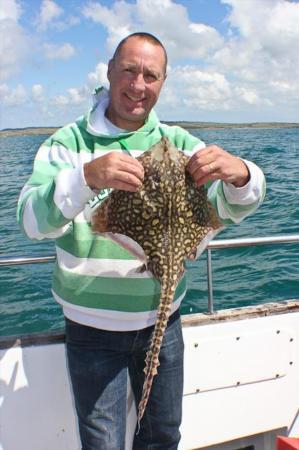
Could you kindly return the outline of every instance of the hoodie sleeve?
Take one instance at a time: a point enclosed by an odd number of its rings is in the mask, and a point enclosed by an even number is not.
[[[252,162],[243,159],[249,170],[250,174],[250,181],[244,186],[238,188],[231,184],[224,183],[223,181],[217,180],[212,183],[208,189],[208,198],[217,211],[219,217],[225,226],[234,223],[240,223],[245,218],[256,210],[262,202],[265,196],[266,186],[264,174],[258,166]]]
[[[206,185],[208,192],[208,199],[215,208],[220,219],[224,225],[241,222],[246,217],[254,212],[262,202],[265,196],[266,186],[265,178],[261,169],[253,162],[242,159],[247,166],[250,173],[250,180],[245,186],[238,188],[231,184],[226,183],[220,180],[217,180]],[[190,157],[195,153],[205,147],[204,142],[198,139],[196,144],[194,144],[194,136],[187,134],[184,152]]]
[[[33,173],[21,192],[18,203],[17,214],[17,219],[24,233],[31,239],[41,240],[47,238],[57,238],[63,235],[68,229],[73,219],[84,209],[86,202],[95,196],[95,192],[90,189],[86,184],[83,174],[83,162],[79,159],[78,154],[70,151],[61,143],[49,138],[40,148],[37,153],[34,163]]]

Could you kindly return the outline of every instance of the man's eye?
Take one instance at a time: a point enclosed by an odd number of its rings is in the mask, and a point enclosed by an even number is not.
[[[150,73],[146,73],[144,77],[147,82],[154,82],[158,80],[158,76],[156,74]]]
[[[130,74],[134,73],[134,69],[132,68],[125,68],[124,71],[126,73],[130,73]]]

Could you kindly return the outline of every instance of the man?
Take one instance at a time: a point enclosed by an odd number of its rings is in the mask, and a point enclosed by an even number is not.
[[[91,212],[108,193],[110,188],[134,192],[142,185],[144,173],[142,165],[134,158],[160,140],[162,132],[179,148],[191,156],[188,169],[197,184],[209,186],[208,197],[224,224],[237,223],[257,208],[264,196],[264,177],[259,168],[249,161],[245,162],[215,145],[206,147],[204,143],[181,128],[162,125],[152,109],[157,101],[166,77],[167,55],[163,46],[152,34],[136,33],[121,41],[108,65],[109,92],[103,89],[96,90],[94,108],[87,116],[58,131],[43,144],[36,156],[33,175],[23,189],[19,201],[18,216],[25,233],[32,239],[56,238],[57,260],[53,282],[53,295],[62,306],[66,320],[66,341],[69,366],[83,450],[109,449],[124,450],[125,444],[127,373],[129,372],[136,403],[140,400],[144,375],[143,371],[145,355],[153,329],[159,298],[159,286],[149,272],[138,272],[139,263],[123,249],[111,241],[92,234],[90,227]],[[180,319],[178,310],[186,289],[186,281],[184,276],[176,290],[173,307],[160,354],[160,365],[142,421],[140,431],[134,438],[133,450],[153,448],[167,450],[176,449],[179,443],[183,381],[183,346]]]

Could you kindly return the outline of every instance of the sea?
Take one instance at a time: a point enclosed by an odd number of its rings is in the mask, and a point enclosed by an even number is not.
[[[216,144],[240,157],[256,162],[265,173],[267,182],[267,193],[264,202],[256,212],[238,225],[232,225],[220,233],[215,239],[229,239],[299,234],[299,128],[246,128],[193,129],[189,131],[209,144]],[[285,244],[212,250],[213,285],[214,305],[215,310],[282,301],[299,298],[299,244]],[[51,294],[51,283],[53,263],[4,267],[0,267],[0,335],[4,336],[17,335],[63,329],[64,323],[61,308],[54,300]],[[39,146],[46,139],[48,135],[6,136],[0,138],[0,257],[12,256],[17,257],[51,255],[55,253],[53,241],[32,242],[22,234],[16,221],[16,209],[18,197],[21,189],[31,173],[34,157]],[[182,314],[208,312],[207,265],[206,251],[198,260],[186,263],[188,286],[187,294],[181,308]]]

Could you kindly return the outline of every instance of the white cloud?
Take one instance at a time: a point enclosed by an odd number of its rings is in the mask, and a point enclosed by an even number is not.
[[[59,106],[65,106],[69,105],[69,101],[67,97],[63,95],[58,95],[54,97],[51,103],[54,105]]]
[[[198,116],[218,112],[225,113],[243,108],[255,114],[256,108],[262,109],[289,102],[291,95],[293,103],[298,99],[298,85],[299,81],[295,81],[289,64],[285,65],[285,60],[290,54],[275,34],[285,35],[295,49],[294,41],[298,34],[293,25],[297,10],[288,1],[276,0],[255,0],[240,2],[236,0],[222,0],[231,7],[227,18],[232,29],[226,37],[222,37],[214,28],[203,23],[191,22],[186,7],[170,0],[136,0],[135,5],[126,1],[114,2],[109,8],[98,2],[89,2],[83,8],[83,16],[104,26],[108,33],[107,44],[112,52],[121,38],[131,32],[141,29],[154,33],[162,40],[171,56],[172,66],[159,103],[159,110],[165,112],[164,117],[172,111],[184,112],[195,120]],[[90,92],[95,86],[108,84],[106,75],[107,65],[101,62],[87,75],[86,84],[82,87],[73,87],[54,97],[51,104],[64,109],[89,106]],[[67,57],[68,52],[48,44],[46,51],[47,57]],[[193,59],[193,64],[176,66],[175,61],[180,58]],[[177,22],[180,26],[174,27]]]
[[[44,91],[43,86],[39,84],[36,84],[32,86],[31,93],[31,97],[34,103],[40,103],[44,101]]]
[[[96,67],[94,71],[87,74],[86,82],[83,86],[79,87],[72,87],[67,89],[65,93],[54,96],[50,102],[53,105],[61,108],[76,107],[81,107],[80,113],[85,107],[86,111],[91,105],[91,96],[95,87],[104,86],[108,87],[107,71],[108,65],[105,63],[99,62]]]
[[[239,50],[244,49],[253,62],[256,55],[260,60],[262,55],[267,63],[277,64],[283,61],[288,61],[293,57],[297,56],[297,47],[299,39],[299,30],[298,26],[299,16],[299,3],[294,3],[287,0],[254,0],[241,2],[234,0],[221,0],[225,3],[231,5],[232,9],[228,19],[232,27],[238,31],[239,38],[235,36],[239,45]],[[299,63],[298,57],[293,62],[297,68]]]
[[[80,88],[75,87],[67,89],[66,94],[56,95],[51,101],[52,105],[60,107],[77,106],[87,107],[90,97],[90,91],[87,86],[84,86]]]
[[[19,72],[20,65],[26,58],[28,56],[30,43],[30,39],[26,31],[18,22],[22,11],[19,3],[15,0],[1,0],[0,7],[0,58],[1,62],[0,71],[0,81],[4,81]]]
[[[78,107],[79,112],[81,113],[88,109],[92,105],[91,96],[94,88],[101,86],[105,86],[108,87],[107,71],[108,65],[105,63],[99,62],[96,67],[94,71],[87,74],[86,82],[83,86],[79,87],[72,87],[66,90],[66,92],[61,94],[56,95],[50,100],[50,104],[57,107],[66,109],[70,107]]]
[[[110,50],[113,50],[119,41],[134,30],[134,13],[136,10],[136,6],[125,2],[124,0],[119,2],[115,2],[110,9],[104,6],[99,2],[88,2],[82,10],[84,16],[97,23],[101,23],[108,30],[108,46]]]
[[[91,27],[87,20],[100,25],[107,33],[107,48],[112,53],[121,39],[131,32],[142,30],[155,34],[162,41],[168,51],[170,59],[169,75],[162,92],[157,111],[162,111],[164,119],[210,120],[213,114],[226,118],[230,113],[235,115],[235,120],[241,120],[242,111],[260,118],[271,111],[278,116],[283,111],[292,111],[293,121],[297,120],[299,96],[299,62],[298,53],[299,31],[299,3],[288,0],[221,0],[226,6],[227,15],[224,21],[230,28],[222,37],[216,29],[199,20],[193,22],[186,8],[177,0],[125,0],[106,2],[82,0],[81,7],[81,23],[97,36],[97,27]],[[92,72],[87,73],[85,83],[72,84],[68,89],[53,92],[53,87],[47,88],[36,82],[27,92],[22,84],[16,85],[12,88],[8,82],[19,71],[21,66],[26,68],[24,63],[36,55],[35,49],[43,50],[43,57],[53,61],[51,70],[57,60],[67,60],[76,54],[73,40],[67,37],[61,42],[45,42],[44,34],[39,33],[34,42],[38,44],[34,47],[28,19],[25,29],[21,21],[28,2],[21,0],[0,0],[0,31],[3,37],[0,41],[1,70],[0,75],[0,97],[3,104],[10,106],[22,104],[31,109],[49,114],[54,110],[56,119],[63,122],[65,118],[75,117],[85,111],[91,104],[90,95],[93,88],[99,85],[108,85],[106,74],[108,65],[100,61]],[[40,0],[41,6],[36,24],[39,31],[45,31],[48,39],[53,31],[64,31],[80,22],[80,18],[61,8],[59,0]]]
[[[81,21],[80,21],[79,17],[71,15],[67,18],[67,24],[70,26],[78,25]]]
[[[69,100],[70,104],[75,105],[79,105],[84,104],[87,98],[87,93],[85,87],[81,88],[69,88],[68,90]]]
[[[232,93],[230,84],[223,74],[216,72],[204,71],[195,66],[179,66],[172,69],[169,73],[166,83],[165,93],[163,92],[161,102],[167,100],[167,98],[171,100],[171,104],[177,108],[183,107],[208,110],[220,109],[219,110],[227,109],[230,103]],[[175,96],[173,92],[178,92],[179,94]],[[178,99],[174,105],[174,98]]]
[[[17,22],[19,19],[21,15],[21,11],[22,11],[20,4],[14,0],[0,0],[0,21],[4,20],[9,19],[15,22]]]
[[[63,9],[56,4],[53,0],[43,0],[42,4],[41,5],[39,15],[37,21],[38,28],[42,31],[47,29],[51,24],[54,21],[63,14]]]
[[[40,9],[35,21],[38,31],[43,32],[47,31],[49,29],[54,29],[61,32],[67,30],[67,29],[80,23],[80,18],[71,14],[70,15],[66,15],[64,10],[53,0],[43,0],[41,4]]]
[[[51,25],[52,27],[53,28],[59,31],[64,31],[71,27],[79,24],[80,22],[80,21],[79,17],[77,17],[70,15],[71,16],[67,16],[62,20],[53,22]]]
[[[0,87],[0,98],[2,102],[4,98],[6,96],[7,96],[10,91],[10,90],[7,84],[1,84]]]
[[[1,62],[0,67],[0,83],[10,79],[14,76],[19,74],[21,67],[35,60],[37,49],[44,49],[43,56],[49,59],[55,59],[66,60],[72,57],[76,52],[74,47],[69,43],[60,44],[60,45],[48,43],[42,45],[37,38],[20,24],[20,20],[22,16],[23,9],[27,4],[22,2],[18,0],[0,0],[0,58]],[[55,2],[48,0],[44,0],[41,6],[41,11],[38,23],[41,28],[45,28],[55,23],[55,19],[61,15],[63,11]],[[79,19],[69,15],[66,19],[67,26],[77,24]]]
[[[161,39],[167,50],[171,61],[180,58],[200,58],[208,53],[222,44],[222,38],[216,29],[201,23],[194,23],[189,19],[187,9],[182,5],[175,3],[171,0],[136,0],[138,20],[143,29],[150,31]]]
[[[57,59],[66,60],[72,57],[75,53],[76,52],[74,48],[71,44],[67,43],[62,44],[60,45],[52,44],[46,43],[48,44],[44,44],[44,53],[46,58],[49,59]]]
[[[253,90],[247,89],[244,87],[236,87],[235,89],[235,93],[238,99],[243,101],[251,105],[255,105],[260,103],[260,100],[257,93]]]
[[[2,104],[8,106],[18,106],[24,104],[27,100],[28,98],[27,93],[25,89],[22,84],[17,84],[16,88],[12,89],[7,86],[7,84],[3,84],[1,85],[0,86],[0,97]]]
[[[125,1],[118,2],[114,2],[110,9],[104,6],[99,2],[89,2],[83,9],[83,15],[97,23],[100,23],[107,29],[108,35],[107,43],[110,50],[113,51],[120,40],[132,32],[142,30],[150,32],[160,38],[167,49],[170,59],[187,58],[197,58],[207,54],[213,49],[218,48],[222,43],[222,39],[219,33],[213,28],[201,23],[192,23],[188,16],[187,9],[183,6],[170,0],[136,0],[136,5]]]
[[[112,3],[110,7],[103,6],[100,2],[90,2],[82,9],[85,16],[106,28],[108,34],[107,45],[112,52],[120,39],[130,33],[141,29],[151,32],[161,39],[168,51],[173,68],[162,94],[162,101],[166,104],[179,106],[183,103],[191,111],[204,108],[220,111],[245,106],[252,109],[265,106],[286,104],[297,101],[299,94],[299,60],[298,55],[299,29],[297,25],[299,21],[299,4],[286,0],[221,0],[229,7],[226,19],[230,27],[229,33],[222,37],[216,29],[203,23],[191,21],[186,8],[181,4],[172,0],[137,0],[134,4],[124,1]],[[194,65],[175,67],[175,61],[193,59]],[[97,78],[94,73],[89,75],[89,83]]]
[[[297,25],[299,21],[299,4],[286,0],[252,0],[248,1],[228,0],[221,1],[231,7],[227,19],[231,27],[230,37],[226,41],[222,48],[217,50],[208,61],[215,70],[221,70],[231,81],[234,85],[233,93],[241,102],[245,102],[249,105],[274,105],[279,106],[297,102],[299,98],[299,62],[298,53],[299,29]]]
[[[89,73],[87,77],[87,82],[89,87],[93,88],[104,85],[104,86],[108,86],[109,82],[108,84],[107,73],[108,65],[105,63],[100,62],[96,67],[94,72]]]

